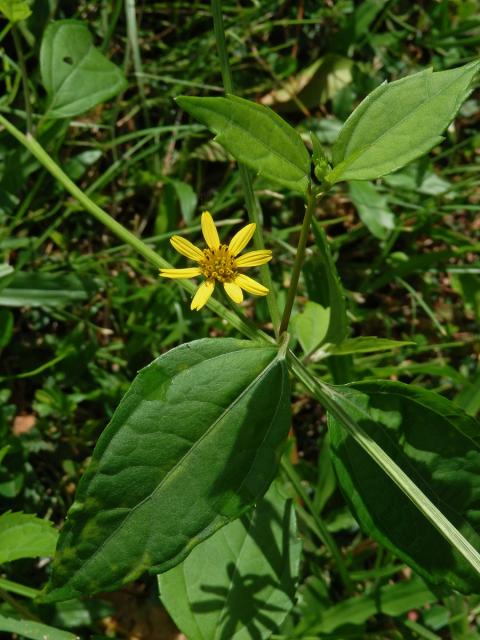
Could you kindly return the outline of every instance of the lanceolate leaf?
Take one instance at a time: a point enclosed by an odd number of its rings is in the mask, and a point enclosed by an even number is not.
[[[398,341],[389,339],[379,338],[375,336],[364,336],[356,338],[347,339],[336,345],[332,344],[327,344],[317,353],[313,355],[312,360],[316,361],[331,355],[351,355],[359,353],[372,353],[382,351],[390,350],[416,344],[415,342],[407,341]]]
[[[300,627],[303,633],[300,637],[305,638],[306,634],[317,637],[336,632],[335,637],[340,638],[352,636],[351,631],[353,625],[357,626],[365,624],[369,618],[379,614],[391,617],[396,617],[413,610],[422,608],[437,601],[438,598],[419,577],[414,575],[411,579],[384,585],[379,588],[359,594],[328,607],[319,606],[305,613],[313,619],[310,624],[300,622]],[[367,633],[361,633],[357,630],[356,637],[365,637]],[[342,628],[345,628],[344,634],[340,633]]]
[[[281,496],[274,483],[264,498],[259,502],[255,510],[229,524],[195,548],[184,562],[159,577],[159,586],[161,599],[177,625],[190,640],[218,640],[229,638],[244,640],[268,638],[276,630],[292,607],[298,576],[301,545],[296,535],[296,521],[292,503]]]
[[[215,139],[239,161],[247,165],[262,175],[303,194],[306,192],[309,181],[310,169],[310,157],[302,140],[298,133],[279,116],[267,107],[234,96],[207,98],[181,96],[176,99],[180,107],[205,125],[216,134]]]
[[[333,162],[335,166],[327,179],[332,183],[344,180],[363,180],[374,179],[398,169],[427,152],[442,140],[441,135],[455,116],[471,89],[471,83],[478,70],[480,62],[473,62],[462,67],[446,71],[432,73],[431,68],[397,81],[379,86],[359,105],[346,122],[333,149]]]
[[[356,419],[358,423],[408,475],[425,495],[457,529],[475,549],[480,549],[480,511],[479,507],[480,483],[480,425],[447,400],[429,391],[394,382],[369,382],[356,384],[342,390],[345,399],[344,408]],[[340,484],[359,521],[366,531],[409,564],[432,583],[439,584],[443,582],[462,592],[478,591],[480,587],[480,576],[464,558],[422,514],[394,483],[352,438],[337,420],[329,416],[329,432],[335,466]]]
[[[54,553],[58,535],[51,522],[36,517],[28,514],[6,512],[0,516],[0,564],[22,558],[34,558],[40,556],[50,556]]]
[[[94,47],[91,33],[85,25],[76,20],[60,20],[49,25],[46,30],[42,42],[40,54],[40,64],[42,81],[51,101],[47,112],[50,117],[57,118],[72,117],[84,112],[116,95],[125,88],[126,82],[123,72]]]
[[[79,485],[77,495],[60,538],[46,600],[53,601],[116,588],[134,579],[146,570],[164,571],[181,561],[200,542],[243,513],[266,491],[276,472],[279,447],[285,439],[289,428],[288,378],[284,361],[277,356],[277,349],[231,339],[206,339],[185,344],[160,357],[139,373],[98,442],[91,463]]]
[[[371,233],[376,237],[382,240],[387,238],[388,236],[395,227],[395,218],[388,205],[387,197],[380,194],[371,182],[363,181],[351,181],[349,184],[350,197],[358,212],[360,218]]]

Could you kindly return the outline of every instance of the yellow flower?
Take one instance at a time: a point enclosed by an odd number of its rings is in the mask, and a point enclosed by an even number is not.
[[[228,296],[236,303],[243,302],[243,290],[255,295],[262,296],[268,294],[268,289],[256,281],[240,272],[239,269],[261,265],[267,263],[272,257],[271,250],[256,250],[237,257],[251,239],[254,233],[256,225],[252,223],[245,226],[235,234],[228,245],[221,243],[211,214],[206,210],[201,217],[201,225],[207,248],[200,249],[181,236],[173,236],[170,241],[174,248],[181,254],[197,262],[199,267],[176,269],[160,269],[160,276],[171,278],[189,278],[203,275],[206,279],[199,287],[191,303],[191,310],[200,310],[208,301],[214,290],[216,281],[221,282]]]

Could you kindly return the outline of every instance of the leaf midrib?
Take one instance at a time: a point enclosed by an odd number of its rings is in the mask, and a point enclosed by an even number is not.
[[[293,166],[297,171],[301,172],[303,177],[296,180],[296,182],[301,182],[306,175],[304,168],[291,160],[287,155],[283,155],[268,145],[267,142],[253,135],[249,129],[248,131],[249,135],[256,140],[271,154]],[[226,119],[226,127],[232,127],[239,130],[241,134],[244,130],[237,124],[235,122],[232,115],[220,114]],[[261,117],[267,120],[268,124],[272,124],[272,120],[269,119],[267,113],[262,113]],[[287,141],[292,142],[285,130],[280,127]],[[296,149],[297,153],[301,153],[299,145]],[[222,135],[223,131],[218,131],[217,136]],[[292,128],[293,133],[298,136],[299,134]],[[303,145],[300,138],[299,142]],[[255,109],[250,109],[251,111],[255,111]],[[301,148],[306,151],[305,147]],[[292,146],[296,146],[294,142]],[[308,161],[308,154],[307,157],[307,163]]]
[[[302,172],[302,178],[298,178],[290,182],[301,182],[306,176],[304,170],[286,156],[283,155],[268,145],[268,143],[259,138],[252,135],[249,130],[249,134],[256,140],[258,144],[266,149],[264,156],[266,156],[270,153],[282,161],[287,163],[296,169],[299,173]],[[216,136],[216,138],[222,135],[227,128],[232,128],[242,133],[244,130],[238,125],[233,121],[232,117],[228,117],[226,125],[223,130],[219,132]]]

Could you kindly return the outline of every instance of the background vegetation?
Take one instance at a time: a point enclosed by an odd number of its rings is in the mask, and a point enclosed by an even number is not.
[[[156,272],[87,215],[8,133],[0,133],[0,496],[2,510],[25,511],[61,525],[95,442],[139,368],[178,343],[205,336],[235,335],[209,312],[190,312],[187,296],[172,282],[159,280]],[[39,47],[45,27],[51,19],[76,18],[88,25],[98,47],[127,74],[128,86],[118,97],[78,118],[42,124],[42,142],[88,195],[172,262],[177,260],[167,240],[181,229],[194,241],[199,237],[199,212],[209,208],[226,228],[247,219],[237,167],[202,126],[191,121],[172,101],[177,94],[221,95],[222,89],[209,2],[87,2],[34,0],[32,17],[18,26],[33,104],[33,120],[37,125],[47,99],[39,78]],[[473,93],[448,131],[447,141],[432,154],[375,184],[338,185],[326,200],[317,223],[326,230],[347,297],[352,337],[375,335],[413,343],[399,351],[339,356],[317,364],[318,374],[335,383],[374,377],[420,383],[445,395],[474,416],[480,411],[480,261],[478,92]],[[356,103],[385,79],[396,79],[430,65],[439,70],[466,63],[480,55],[480,17],[476,0],[410,2],[377,0],[325,2],[268,0],[236,2],[225,0],[224,13],[236,93],[274,107],[306,136],[313,130],[327,148]],[[476,638],[480,599],[432,591],[418,580],[405,581],[411,571],[361,533],[337,488],[326,450],[324,412],[297,388],[294,399],[295,461],[311,503],[296,503],[305,552],[298,601],[279,638]],[[0,613],[11,615],[16,611],[88,637],[171,638],[176,632],[159,605],[155,578],[147,578],[125,590],[86,602],[41,606],[1,588]],[[265,233],[274,252],[274,281],[283,285],[293,258],[287,242],[296,240],[304,205],[295,193],[275,192],[259,178],[254,185],[263,208]],[[0,33],[2,95],[0,111],[25,130],[26,113],[18,57],[10,31]],[[2,576],[34,590],[42,587],[48,573],[48,561],[18,560],[1,566]],[[354,590],[346,588],[319,538],[313,513],[321,515],[343,551]],[[301,286],[310,299],[322,301],[322,289],[314,287],[307,270]],[[247,309],[266,323],[265,301],[247,301]],[[280,302],[286,287],[278,286]]]

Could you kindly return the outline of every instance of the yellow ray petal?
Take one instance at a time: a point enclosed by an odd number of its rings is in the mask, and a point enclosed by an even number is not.
[[[194,245],[188,240],[180,236],[174,235],[170,240],[170,242],[177,252],[189,258],[198,262],[204,259],[204,255],[202,251]]]
[[[215,281],[205,281],[199,286],[191,303],[191,310],[200,310],[208,301],[214,290],[215,286]]]
[[[195,277],[201,274],[201,269],[194,267],[190,268],[186,268],[176,269],[175,268],[169,269],[160,269],[159,275],[166,278],[183,279]]]
[[[224,288],[229,297],[237,304],[241,303],[243,300],[243,293],[241,288],[236,284],[232,282],[224,282]]]
[[[211,215],[208,211],[202,212],[201,221],[201,226],[204,237],[207,244],[210,249],[219,249],[220,243],[218,233]]]
[[[249,267],[261,265],[266,263],[270,261],[272,257],[272,252],[269,250],[256,250],[247,253],[235,259],[238,267]]]
[[[243,274],[240,274],[235,278],[234,283],[238,286],[252,294],[259,296],[263,296],[268,293],[268,289],[253,279]]]
[[[243,250],[253,236],[256,227],[255,222],[247,225],[241,229],[234,235],[229,244],[229,249],[230,253],[235,256]]]

